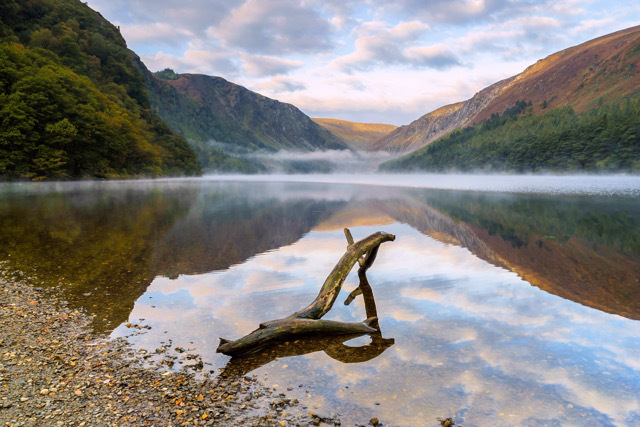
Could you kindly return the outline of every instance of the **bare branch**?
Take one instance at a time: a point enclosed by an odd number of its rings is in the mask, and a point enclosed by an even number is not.
[[[319,334],[331,335],[344,334],[359,334],[376,332],[378,327],[377,314],[360,323],[354,323],[319,320],[331,309],[339,293],[346,278],[356,262],[359,262],[360,292],[367,290],[364,285],[369,286],[365,273],[375,260],[380,244],[395,240],[395,236],[384,232],[377,232],[357,242],[353,242],[353,238],[349,230],[345,228],[344,232],[349,244],[346,252],[338,262],[325,281],[316,299],[307,307],[283,319],[274,320],[260,324],[259,328],[244,337],[234,341],[230,341],[222,339],[217,351],[229,355],[244,355],[252,353],[272,343],[300,335]],[[367,308],[367,312],[375,312],[375,303],[372,311]]]

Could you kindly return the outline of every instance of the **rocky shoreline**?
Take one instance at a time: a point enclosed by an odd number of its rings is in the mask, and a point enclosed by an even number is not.
[[[158,369],[121,339],[112,340],[93,334],[89,327],[91,318],[84,313],[71,309],[50,290],[34,287],[29,279],[19,274],[8,272],[0,265],[0,426],[200,426],[204,425],[237,426],[340,425],[338,418],[324,418],[307,412],[299,402],[264,386],[252,376],[230,378],[186,371],[174,372]]]

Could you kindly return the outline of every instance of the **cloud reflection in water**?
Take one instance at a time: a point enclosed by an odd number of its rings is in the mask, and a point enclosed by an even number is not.
[[[398,224],[352,228],[356,239],[381,229],[399,236],[394,243],[384,247],[368,276],[375,293],[382,330],[396,342],[376,358],[363,363],[344,364],[320,352],[272,361],[254,371],[270,385],[294,389],[288,393],[313,403],[312,411],[343,413],[343,419],[362,422],[374,415],[392,425],[431,425],[436,416],[455,415],[467,425],[533,425],[554,423],[583,425],[634,424],[640,423],[640,363],[633,349],[640,348],[640,327],[638,322],[592,309],[539,290],[509,271],[481,260],[463,248],[439,242],[406,225]],[[157,277],[136,303],[130,319],[144,318],[153,328],[148,334],[133,338],[135,345],[153,349],[170,336],[176,345],[192,348],[214,367],[223,368],[229,358],[215,354],[218,336],[239,337],[253,330],[261,321],[283,317],[313,300],[318,288],[345,248],[344,238],[340,229],[312,231],[295,243],[256,256],[225,271],[169,279]],[[357,277],[352,273],[338,302],[326,318],[358,322],[365,317],[361,298],[347,308],[340,303],[357,283]],[[121,326],[113,334],[125,333]]]

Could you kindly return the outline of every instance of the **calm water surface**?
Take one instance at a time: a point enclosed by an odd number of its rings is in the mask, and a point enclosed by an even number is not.
[[[346,424],[365,423],[374,415],[387,425],[436,425],[436,417],[454,417],[464,425],[640,425],[640,199],[636,180],[606,184],[583,178],[584,195],[575,181],[569,191],[550,191],[530,180],[511,190],[485,182],[488,192],[346,184],[334,182],[234,182],[228,178],[184,181],[22,185],[4,185],[0,193],[0,257],[9,267],[37,277],[45,286],[56,286],[71,303],[95,314],[94,329],[114,337],[127,336],[134,346],[161,358],[153,352],[170,342],[169,353],[177,357],[174,371],[194,363],[189,354],[201,354],[207,370],[235,375],[257,374],[266,384],[300,399],[311,411],[323,414],[339,413]],[[219,337],[236,339],[265,321],[286,316],[308,304],[346,248],[342,228],[349,227],[357,240],[379,230],[396,234],[396,242],[385,243],[368,275],[374,294],[382,333],[369,337],[302,341],[239,363],[215,352]],[[358,283],[353,271],[332,311],[325,318],[359,322],[366,317],[362,296],[346,307],[342,301]],[[151,326],[142,335],[126,323]],[[475,179],[471,189],[483,186]]]

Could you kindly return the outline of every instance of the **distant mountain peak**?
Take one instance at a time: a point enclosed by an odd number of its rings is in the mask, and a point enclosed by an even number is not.
[[[374,149],[376,142],[398,127],[394,125],[374,123],[362,123],[330,118],[313,118],[312,120],[334,134],[352,148],[359,150],[369,151]]]

